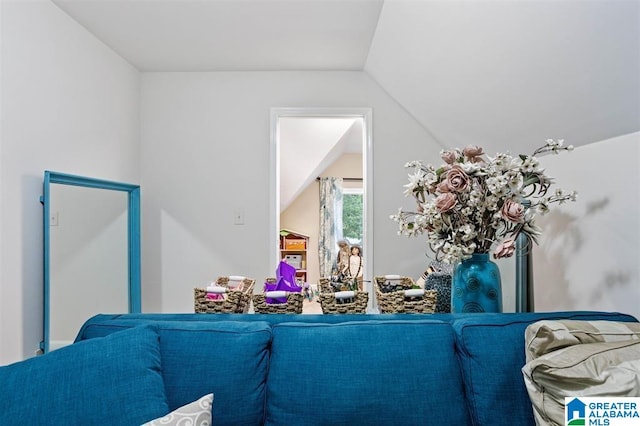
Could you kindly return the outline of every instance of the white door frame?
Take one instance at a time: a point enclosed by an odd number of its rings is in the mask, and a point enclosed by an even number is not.
[[[373,281],[373,259],[373,216],[372,212],[373,202],[373,168],[372,145],[372,108],[309,108],[303,107],[281,108],[273,107],[270,114],[271,133],[270,172],[270,245],[271,249],[270,260],[270,265],[276,265],[279,260],[279,240],[280,218],[279,213],[280,200],[279,127],[279,117],[311,117],[334,118],[363,118],[363,187],[364,191],[363,198],[363,228],[364,232],[363,241],[363,252],[368,259],[365,263],[364,274],[364,281]],[[373,288],[371,282],[367,282],[364,287],[370,292],[368,311],[372,309],[373,298],[371,294]]]

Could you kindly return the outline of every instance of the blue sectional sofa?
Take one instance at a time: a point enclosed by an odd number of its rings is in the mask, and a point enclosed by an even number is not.
[[[526,326],[540,319],[562,319],[638,321],[630,315],[606,312],[555,312],[512,314],[320,315],[160,314],[99,315],[88,320],[78,334],[75,344],[36,358],[0,368],[0,424],[141,424],[213,392],[213,425],[233,425],[413,425],[490,426],[535,424],[521,369],[525,363],[524,334]]]

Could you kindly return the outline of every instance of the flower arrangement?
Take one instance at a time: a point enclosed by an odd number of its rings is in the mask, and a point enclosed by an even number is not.
[[[536,214],[544,215],[548,212],[551,204],[576,200],[576,191],[568,193],[559,188],[548,195],[553,182],[540,167],[537,155],[573,150],[573,146],[563,146],[563,140],[550,139],[531,155],[512,156],[507,153],[499,153],[494,157],[486,157],[481,147],[471,145],[461,150],[457,148],[440,152],[444,163],[439,168],[416,161],[408,162],[404,167],[411,169],[405,191],[406,196],[413,196],[417,204],[416,213],[400,210],[390,218],[399,223],[399,235],[415,236],[426,233],[429,245],[436,255],[436,259],[448,263],[454,263],[471,257],[472,253],[488,253],[492,251],[495,258],[510,257],[514,253],[518,236],[522,234],[535,243],[542,230],[535,225]]]

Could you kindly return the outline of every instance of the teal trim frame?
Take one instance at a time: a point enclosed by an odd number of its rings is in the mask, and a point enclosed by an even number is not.
[[[141,313],[141,266],[140,215],[140,186],[132,184],[104,180],[50,171],[44,171],[43,194],[39,201],[43,204],[43,273],[44,277],[43,340],[40,344],[40,349],[45,353],[49,352],[50,332],[50,231],[49,227],[50,209],[50,184],[60,184],[99,189],[125,192],[128,196],[128,263],[129,313]]]

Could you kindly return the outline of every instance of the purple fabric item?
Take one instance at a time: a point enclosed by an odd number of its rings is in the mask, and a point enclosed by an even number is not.
[[[273,284],[265,282],[264,287],[264,292],[271,291],[301,292],[302,288],[297,283],[295,277],[296,268],[281,260],[276,270],[276,283]],[[265,302],[270,304],[274,303],[287,303],[287,298],[266,298]]]
[[[276,271],[276,278],[283,278],[287,286],[292,288],[292,290],[284,289],[280,289],[278,290],[295,291],[299,292],[302,288],[297,284],[295,275],[296,273],[296,268],[281,260]]]

